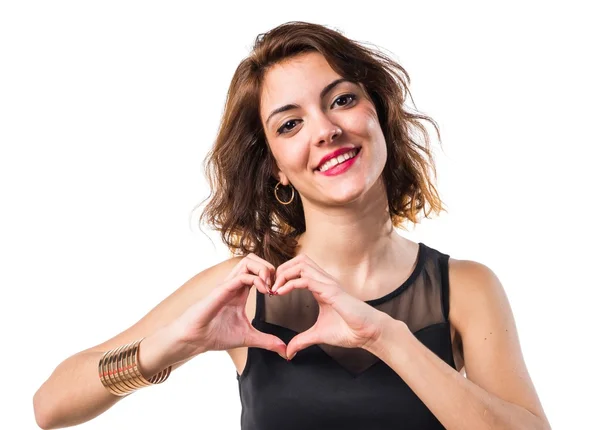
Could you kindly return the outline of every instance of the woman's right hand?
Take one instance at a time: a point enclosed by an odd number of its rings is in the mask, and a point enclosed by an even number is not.
[[[258,331],[251,324],[246,315],[246,304],[250,289],[254,285],[262,294],[271,294],[270,289],[275,270],[272,264],[252,253],[242,258],[221,284],[216,287],[208,296],[191,306],[173,323],[181,349],[182,361],[203,352],[225,350],[241,347],[258,347],[273,351],[286,359],[286,344],[278,337]]]

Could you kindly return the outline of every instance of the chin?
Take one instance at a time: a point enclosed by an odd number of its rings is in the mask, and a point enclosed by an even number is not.
[[[341,205],[350,203],[358,199],[365,194],[366,190],[364,186],[357,184],[349,187],[347,183],[346,186],[335,187],[337,188],[328,191],[331,191],[324,196],[326,201],[333,202]]]

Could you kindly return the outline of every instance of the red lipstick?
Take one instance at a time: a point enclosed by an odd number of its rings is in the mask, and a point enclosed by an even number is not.
[[[341,148],[330,153],[323,157],[316,168],[318,170],[323,164],[329,160],[345,153],[351,151],[355,149],[357,150],[360,148],[350,147],[344,147],[346,148]]]
[[[317,169],[316,172],[325,176],[333,176],[338,175],[346,171],[354,164],[361,154],[360,148],[350,148],[358,151],[354,157],[342,162],[342,163],[336,165],[323,172],[322,172]],[[346,150],[341,153],[347,152]]]

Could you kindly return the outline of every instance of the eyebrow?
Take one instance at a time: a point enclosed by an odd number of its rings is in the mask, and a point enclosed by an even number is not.
[[[277,108],[271,112],[265,123],[267,126],[270,119],[275,115],[295,108],[299,108],[298,104],[287,104]],[[335,80],[323,88],[320,94],[320,98],[322,98],[337,85],[343,82],[352,82],[348,79],[344,78],[340,78]]]

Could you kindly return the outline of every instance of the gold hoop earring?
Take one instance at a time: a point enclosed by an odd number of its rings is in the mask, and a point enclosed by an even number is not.
[[[293,201],[295,194],[293,186],[290,186],[292,190],[292,194],[290,199],[288,202],[284,202],[278,197],[277,192],[278,189],[281,184],[281,182],[278,182],[274,189],[274,194],[276,198],[281,204],[286,205],[290,204]]]

